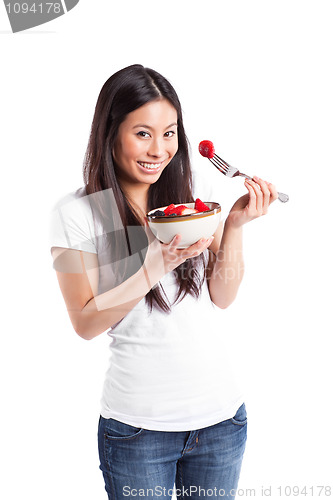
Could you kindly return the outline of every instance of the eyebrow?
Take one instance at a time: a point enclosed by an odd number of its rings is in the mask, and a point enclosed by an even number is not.
[[[152,130],[153,128],[148,125],[144,124],[138,124],[134,126],[133,129],[136,128],[140,128],[138,127],[144,128],[148,128],[146,129]],[[175,122],[171,124],[166,127],[165,130],[172,127],[173,126],[175,126],[179,125]]]

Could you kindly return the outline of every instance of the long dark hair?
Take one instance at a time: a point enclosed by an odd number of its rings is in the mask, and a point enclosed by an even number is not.
[[[149,102],[163,98],[167,99],[177,111],[178,121],[178,150],[157,181],[148,188],[148,210],[173,203],[189,202],[194,201],[192,193],[192,176],[190,164],[188,142],[184,129],[181,106],[177,95],[170,82],[154,70],[138,65],[131,65],[112,75],[103,85],[97,101],[88,145],[85,157],[83,170],[86,195],[108,190],[112,193],[112,198],[115,202],[112,210],[109,197],[105,197],[103,203],[98,203],[95,211],[104,226],[108,228],[106,235],[113,261],[116,265],[120,282],[128,277],[127,258],[135,253],[141,256],[140,266],[143,264],[144,254],[143,249],[147,249],[147,239],[138,216],[123,192],[116,175],[112,152],[115,144],[119,127],[128,114]],[[198,269],[204,265],[204,259],[202,254],[197,257],[189,259],[174,270],[178,286],[178,292],[174,303],[184,298],[187,293],[198,298],[204,279],[203,274]],[[146,301],[151,308],[156,307],[170,313],[171,305],[160,283],[152,288],[146,296]],[[119,230],[116,221],[120,218],[123,228]],[[118,208],[115,214],[115,203]]]

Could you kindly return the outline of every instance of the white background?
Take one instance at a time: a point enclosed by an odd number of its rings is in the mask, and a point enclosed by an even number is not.
[[[236,302],[224,312],[219,327],[229,343],[237,371],[244,384],[249,419],[248,442],[239,486],[243,497],[262,498],[262,486],[276,498],[290,498],[277,490],[277,486],[315,487],[306,498],[319,498],[318,485],[332,485],[332,418],[331,281],[331,227],[333,79],[332,74],[332,2],[323,0],[181,1],[81,1],[77,7],[61,18],[28,31],[12,35],[4,6],[0,4],[0,34],[2,75],[0,80],[1,132],[2,281],[1,349],[1,497],[7,500],[30,497],[36,500],[101,500],[106,498],[98,460],[96,435],[102,385],[109,358],[107,334],[86,343],[73,332],[57,282],[48,245],[48,215],[54,203],[63,195],[82,186],[82,163],[97,96],[104,81],[118,69],[136,62],[158,70],[174,84],[183,106],[187,133],[191,143],[193,162],[221,192],[225,213],[245,189],[240,179],[226,179],[196,152],[199,140],[212,139],[219,155],[247,173],[260,175],[291,196],[289,204],[274,203],[268,215],[251,223],[243,229],[246,273]]]

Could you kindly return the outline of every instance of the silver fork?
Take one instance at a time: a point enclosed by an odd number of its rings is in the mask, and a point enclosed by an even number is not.
[[[228,177],[232,178],[238,176],[244,177],[248,179],[253,180],[251,177],[246,174],[242,173],[236,168],[231,166],[217,155],[214,152],[214,156],[212,158],[208,158],[215,167],[221,172]],[[281,202],[285,203],[289,200],[289,196],[286,194],[278,192],[278,198]]]

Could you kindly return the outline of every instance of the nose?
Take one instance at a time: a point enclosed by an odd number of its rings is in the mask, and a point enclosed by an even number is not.
[[[162,142],[159,138],[155,138],[150,142],[148,152],[149,156],[158,157],[164,156],[163,155],[163,147]]]

